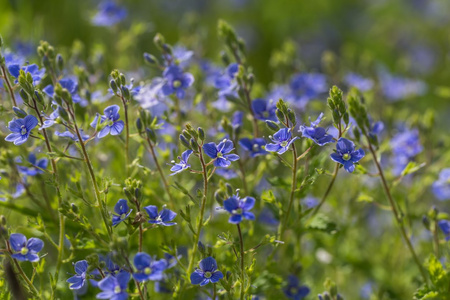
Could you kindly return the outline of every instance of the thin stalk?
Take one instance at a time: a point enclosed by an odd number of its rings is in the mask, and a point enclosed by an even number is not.
[[[201,230],[203,226],[203,220],[206,203],[207,198],[208,186],[208,181],[207,168],[204,160],[201,146],[199,146],[198,149],[200,162],[202,166],[204,187],[203,194],[203,195],[200,212],[200,217],[198,221],[197,230],[196,234],[195,235],[195,242],[193,246],[191,257],[188,267],[187,272],[188,276],[192,271],[198,246]]]
[[[139,226],[139,252],[142,252],[143,242],[143,228],[141,223]]]
[[[170,191],[170,189],[166,179],[163,171],[157,159],[153,144],[151,142],[149,138],[147,137],[146,139],[148,143],[150,151],[158,171],[160,174],[161,178],[163,182],[164,187],[170,199],[170,204],[172,209],[176,208],[175,207],[175,205],[173,197]]]
[[[292,182],[291,187],[290,198],[287,211],[286,210],[286,215],[284,219],[280,224],[278,235],[279,238],[282,238],[283,235],[289,218],[290,212],[292,208],[293,203],[297,184],[297,151],[295,146],[293,142],[292,145],[293,154],[292,171]]]
[[[240,296],[240,300],[242,300],[244,299],[245,289],[245,283],[244,262],[244,249],[242,233],[241,231],[240,224],[237,224],[238,231],[239,235],[240,245],[240,265],[241,275]]]
[[[65,223],[65,219],[63,214],[59,212],[59,225],[60,229],[59,234],[59,238],[58,253],[57,264],[55,274],[55,281],[58,282],[59,273],[61,268],[64,249],[64,241]],[[62,197],[60,189],[58,172],[55,159],[52,158],[51,161],[52,168],[52,172],[58,199],[58,207],[61,207],[62,203]],[[44,122],[38,108],[36,99],[32,95],[33,107],[39,119],[41,126]],[[53,152],[47,132],[44,127],[42,130],[44,136],[46,147],[49,152]]]
[[[121,98],[124,110],[125,118],[126,137],[125,148],[126,170],[126,174],[128,177],[129,171],[129,164],[130,160],[129,155],[129,136],[130,136],[129,132],[129,128],[128,109],[128,104],[122,95]]]
[[[104,215],[102,208],[100,193],[91,161],[87,152],[79,129],[77,123],[74,112],[70,106],[68,106],[68,111],[73,121],[76,134],[78,138],[86,166],[87,166],[88,170],[95,194],[96,200],[96,205],[100,210],[101,215],[110,238],[111,238],[112,234],[109,224]]]
[[[315,208],[311,214],[308,224],[312,219],[318,212],[322,206],[325,202],[330,192],[331,191],[339,171],[339,165],[340,164],[336,163],[335,169],[330,182],[321,200],[317,206]]]
[[[6,84],[7,88],[11,98],[12,103],[12,107],[13,106],[17,107],[17,103],[15,97],[13,89],[9,81],[9,78],[7,73],[5,69],[5,67],[2,63],[1,67],[2,75]]]
[[[425,283],[427,283],[427,277],[425,272],[414,249],[408,236],[406,232],[405,227],[400,216],[399,216],[396,204],[391,194],[390,189],[385,178],[384,173],[379,162],[375,152],[369,138],[366,134],[366,138],[368,142],[369,149],[372,155],[375,164],[378,170],[384,190],[387,197],[393,213],[401,232],[402,236],[406,243],[408,248],[411,253],[416,264],[422,276]]]
[[[212,299],[215,300],[216,300],[216,293],[217,293],[216,289],[216,285],[214,282],[213,287],[213,295]]]
[[[16,259],[12,259],[18,271],[21,276],[26,282],[30,289],[37,295],[41,298],[39,292],[34,285],[27,276]]]
[[[435,254],[437,258],[440,257],[439,254],[440,253],[439,249],[439,245],[438,228],[438,222],[435,221],[434,223],[433,238],[434,242]]]

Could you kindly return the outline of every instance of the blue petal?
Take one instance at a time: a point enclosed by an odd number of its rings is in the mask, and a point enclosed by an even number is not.
[[[148,267],[150,267],[152,260],[151,256],[146,253],[142,252],[138,252],[134,258],[134,263],[135,267],[139,270],[143,270]]]
[[[365,155],[365,153],[363,149],[358,149],[360,150],[354,151],[351,155],[351,161],[353,162],[357,162],[361,160]]]
[[[234,148],[233,142],[229,140],[225,140],[227,141],[221,142],[219,143],[217,147],[217,151],[223,153],[221,154],[226,154],[232,151]]]
[[[37,252],[41,251],[44,245],[44,243],[41,239],[37,238],[30,238],[27,243],[27,248],[31,251]]]
[[[201,283],[204,280],[203,273],[199,273],[202,271],[196,270],[190,275],[190,279],[191,283],[192,284],[196,285]]]
[[[246,219],[251,220],[255,220],[255,215],[251,212],[243,212],[242,216]]]
[[[215,158],[217,157],[217,149],[215,143],[211,142],[203,145],[203,150],[209,157],[214,159]]]
[[[251,197],[245,197],[245,198],[241,200],[242,205],[241,206],[243,210],[247,211],[252,209],[255,203],[255,198]]]
[[[100,138],[102,138],[109,134],[111,129],[110,126],[106,126],[98,133],[97,137]]]
[[[224,277],[222,273],[223,272],[217,271],[213,273],[210,279],[212,283],[216,283],[217,282]]]
[[[124,214],[122,213],[127,213],[129,209],[127,202],[127,200],[123,199],[119,199],[119,201],[115,204],[114,211],[119,215]]]
[[[153,205],[149,205],[149,206],[144,207],[144,209],[147,213],[151,219],[156,219],[158,216],[158,209],[157,207]]]
[[[276,152],[282,148],[279,144],[266,144],[265,149],[267,151],[272,152]]]
[[[231,211],[238,209],[239,207],[239,201],[236,196],[232,196],[224,201],[223,203],[225,210],[226,210],[231,213],[233,212]]]
[[[204,272],[213,272],[217,269],[217,265],[216,260],[212,257],[208,257],[204,259],[199,263],[200,269]]]
[[[175,218],[177,214],[174,212],[168,209],[164,208],[161,212],[161,216],[160,216],[163,222],[166,222],[171,221]]]
[[[353,142],[349,140],[344,138],[340,138],[337,143],[336,146],[337,151],[341,153],[350,153],[354,151],[355,146]]]
[[[352,163],[354,162],[348,161],[344,163],[344,167],[347,172],[352,173],[355,169],[355,165]]]
[[[241,222],[242,220],[242,215],[239,215],[238,214],[230,216],[229,221],[229,223],[233,224],[237,224]]]
[[[214,166],[219,167],[223,167],[225,168],[230,166],[231,164],[232,163],[224,158],[218,158],[213,162]]]
[[[346,161],[344,160],[343,159],[341,155],[337,153],[332,153],[330,156],[331,159],[336,162],[341,164],[345,164]]]
[[[80,275],[86,272],[88,267],[88,264],[86,260],[83,260],[76,262],[74,267],[75,271],[78,275]]]
[[[9,239],[12,249],[17,252],[21,251],[22,247],[24,247],[25,246],[27,241],[26,237],[22,234],[18,233],[15,233],[10,235],[10,239]]]

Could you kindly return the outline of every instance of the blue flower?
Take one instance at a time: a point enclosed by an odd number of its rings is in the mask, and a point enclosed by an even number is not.
[[[215,174],[216,174],[228,180],[230,179],[237,178],[238,176],[238,174],[233,169],[225,168],[227,169],[221,168],[220,168],[216,170]]]
[[[172,226],[177,224],[178,223],[171,222],[176,216],[177,214],[169,209],[163,208],[160,213],[158,213],[158,209],[155,205],[151,205],[144,207],[145,212],[146,211],[150,218],[148,222],[154,224],[168,226]]]
[[[4,139],[9,142],[13,142],[16,145],[20,145],[27,141],[30,135],[32,129],[38,125],[38,120],[32,115],[28,115],[22,119],[17,119],[13,120],[8,123],[8,129],[13,132]]]
[[[174,164],[170,170],[173,173],[169,175],[174,175],[183,171],[191,167],[191,166],[188,162],[190,155],[194,152],[191,150],[187,150],[182,153],[181,158],[179,155],[178,159],[181,161],[178,163],[172,163]]]
[[[247,138],[239,139],[239,143],[243,149],[249,152],[251,157],[254,157],[262,155],[266,155],[267,153],[263,148],[266,144],[265,140],[262,138],[257,138],[251,139]]]
[[[148,281],[146,280],[158,281],[163,279],[163,271],[168,267],[165,260],[154,261],[147,253],[140,252],[136,254],[134,260],[134,264],[137,270],[133,275],[135,279],[139,282]]]
[[[231,120],[231,124],[233,128],[234,129],[236,130],[243,126],[243,121],[244,113],[241,111],[237,111],[233,113]]]
[[[299,131],[303,134],[301,135],[310,139],[320,146],[323,146],[328,143],[334,142],[333,140],[333,136],[328,134],[324,128],[318,126],[323,117],[323,113],[321,113],[317,119],[316,121],[312,122],[310,118],[310,120],[311,126],[307,126],[301,125]]]
[[[417,129],[410,130],[404,130],[398,133],[391,139],[390,144],[393,152],[394,158],[394,169],[393,171],[395,175],[400,175],[401,173],[408,163],[410,161],[417,155],[423,151],[423,148],[420,142],[419,133]]]
[[[262,99],[256,99],[252,101],[251,105],[256,119],[263,120],[263,121],[267,120],[278,121],[275,111],[277,109],[274,101],[270,100],[269,101]]]
[[[20,172],[28,176],[35,176],[38,174],[42,174],[45,172],[41,169],[46,169],[48,165],[48,159],[44,158],[38,160],[36,159],[36,155],[34,153],[30,153],[28,158],[28,162],[32,165],[32,167],[20,166],[19,164],[18,168],[19,172]]]
[[[223,278],[223,273],[217,270],[217,265],[216,260],[212,257],[207,257],[201,261],[199,265],[201,269],[196,269],[190,276],[191,284],[203,286],[209,283],[209,282],[216,283]]]
[[[91,125],[90,123],[91,127],[96,128],[97,126],[98,119],[100,116],[100,124],[106,123],[105,128],[101,129],[97,136],[98,138],[102,138],[109,134],[114,135],[119,135],[123,131],[124,127],[124,122],[121,120],[119,121],[120,116],[118,112],[121,108],[117,105],[112,105],[104,108],[104,115],[99,115],[98,112]]]
[[[173,47],[172,51],[172,55],[168,54],[164,54],[163,57],[168,66],[170,61],[172,65],[176,63],[182,67],[183,67],[187,66],[192,57],[193,57],[194,53],[193,51],[189,50],[185,47],[180,45],[177,45]]]
[[[98,283],[98,287],[103,291],[97,294],[95,298],[99,299],[123,300],[128,299],[127,287],[130,279],[130,274],[127,272],[119,272],[115,277],[111,275],[103,279]]]
[[[438,223],[439,226],[442,231],[445,235],[445,239],[446,241],[450,241],[450,221],[446,220],[440,220]]]
[[[342,164],[347,172],[352,173],[355,169],[355,164],[359,162],[365,155],[365,152],[361,149],[355,151],[355,146],[353,142],[349,140],[344,138],[340,138],[336,145],[336,152],[330,155],[331,159],[336,162]]]
[[[74,264],[74,269],[76,274],[65,281],[69,283],[69,288],[73,290],[79,290],[83,288],[86,284],[87,283],[86,278],[88,266],[88,264],[86,260],[83,260],[79,261]]]
[[[192,85],[194,81],[194,77],[189,73],[184,73],[180,67],[176,65],[171,65],[164,70],[163,75],[166,81],[162,88],[162,93],[166,96],[170,95],[175,93],[179,99],[183,99],[185,95],[185,90]]]
[[[210,158],[214,159],[214,163],[213,163],[215,167],[228,167],[231,165],[231,161],[235,161],[239,159],[239,156],[235,154],[229,154],[234,148],[233,142],[225,139],[217,145],[213,142],[209,143],[203,145],[203,150]]]
[[[45,119],[42,125],[39,129],[41,129],[48,128],[52,126],[56,123],[57,119],[59,116],[59,107],[56,109],[48,116],[44,114],[44,119]]]
[[[375,137],[379,135],[384,129],[384,123],[381,121],[377,121],[379,122],[372,122],[369,134],[370,136]]]
[[[127,10],[124,8],[118,5],[113,1],[104,1],[99,4],[97,13],[92,19],[92,23],[97,26],[102,26],[109,27],[114,25],[126,18],[127,14]]]
[[[445,168],[447,169],[444,169],[440,172],[438,180],[433,183],[432,185],[432,189],[433,193],[437,199],[442,201],[446,200],[450,200],[450,168]]]
[[[39,261],[39,257],[36,253],[40,252],[43,248],[44,244],[42,240],[38,238],[30,238],[28,241],[23,234],[15,233],[10,235],[10,239],[9,240],[11,247],[14,251],[19,253],[12,254],[12,257],[20,261],[26,261],[35,262]]]
[[[293,275],[289,275],[288,280],[287,286],[283,289],[284,293],[288,299],[301,300],[305,298],[310,292],[310,289],[306,286],[301,286],[300,283],[299,279],[295,276]]]
[[[289,148],[290,146],[298,137],[296,137],[292,138],[292,134],[290,129],[288,128],[282,128],[271,137],[270,137],[273,143],[265,145],[265,150],[271,152],[277,152],[278,154],[282,154],[286,152]]]
[[[302,199],[301,203],[306,206],[306,209],[310,209],[315,207],[319,204],[319,200],[315,197],[309,195],[303,199]]]
[[[21,68],[19,64],[11,64],[8,66],[8,70],[11,75],[16,78],[15,83],[19,82],[17,80],[20,74],[20,70],[22,69],[25,73],[25,74],[30,73],[33,79],[33,84],[35,85],[39,84],[40,80],[41,80],[45,73],[45,69],[44,68],[40,70],[38,65],[34,64],[28,65],[22,67]]]
[[[235,224],[239,224],[243,218],[250,220],[254,220],[255,218],[254,214],[250,211],[253,207],[255,203],[255,199],[252,197],[247,197],[240,199],[238,195],[234,195],[227,199],[223,203],[224,209],[230,213],[231,215],[229,219],[229,223]]]
[[[127,203],[127,200],[123,199],[119,199],[119,201],[115,204],[114,211],[117,214],[113,214],[112,219],[112,225],[115,226],[126,219],[131,213],[133,209],[129,209],[129,207]]]
[[[373,88],[374,84],[373,80],[369,79],[370,78],[365,78],[358,74],[354,73],[348,73],[345,77],[345,82],[348,86],[352,87],[356,87],[359,91],[363,92],[371,90]]]
[[[311,100],[318,97],[322,93],[326,92],[327,90],[326,78],[325,75],[317,73],[302,73],[293,76],[290,83],[290,87],[292,91],[296,97],[296,101],[303,102]]]
[[[69,131],[62,132],[56,131],[55,130],[55,135],[61,137],[69,138],[76,142],[79,141],[78,136],[75,134]],[[81,128],[80,130],[80,134],[83,141],[87,140],[89,137],[89,135],[84,134],[83,130]]]
[[[401,76],[394,76],[386,72],[381,74],[380,82],[383,93],[386,98],[391,101],[397,101],[425,94],[427,89],[427,85],[423,81],[400,77]]]
[[[60,83],[61,87],[68,90],[72,97],[72,100],[74,103],[78,103],[83,106],[85,106],[89,103],[86,100],[81,98],[78,94],[78,84],[76,81],[69,78],[65,78],[67,79],[63,79],[59,80],[59,85]],[[48,96],[53,99],[54,97],[54,86],[52,85],[47,85],[43,90],[44,93]]]

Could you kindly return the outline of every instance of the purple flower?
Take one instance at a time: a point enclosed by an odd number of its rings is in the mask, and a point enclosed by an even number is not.
[[[308,102],[308,101],[318,97],[322,93],[327,92],[327,86],[326,79],[325,75],[318,73],[302,73],[293,76],[290,83],[290,87],[292,91],[296,98],[296,102],[300,102],[304,107],[304,102]]]
[[[109,27],[114,25],[126,18],[127,14],[127,10],[124,8],[118,5],[113,1],[104,1],[99,4],[97,13],[92,19],[92,23],[97,26],[102,26]]]
[[[257,138],[251,139],[247,138],[239,139],[239,143],[243,149],[249,152],[251,157],[254,157],[262,155],[266,155],[268,153],[263,148],[266,144],[265,140],[262,138]]]
[[[27,141],[32,129],[38,125],[38,120],[32,115],[28,115],[22,119],[17,119],[13,120],[8,123],[8,129],[13,132],[4,139],[9,142],[13,142],[16,145],[20,145]]]
[[[215,167],[228,167],[231,165],[231,161],[235,161],[239,159],[239,156],[235,154],[229,154],[234,148],[233,142],[225,139],[217,145],[213,142],[209,143],[203,145],[203,150],[210,158],[214,159],[214,163],[213,163]]]
[[[361,149],[355,151],[355,146],[353,142],[344,138],[340,138],[336,145],[336,152],[330,155],[331,159],[336,162],[342,164],[347,172],[352,173],[355,169],[355,164],[359,162],[365,155],[365,152]]]
[[[127,203],[127,200],[123,199],[119,199],[119,200],[115,205],[114,210],[115,214],[113,214],[112,219],[112,225],[115,226],[126,219],[131,214],[132,210],[133,209],[129,209],[129,207]]]
[[[62,88],[67,89],[68,91],[71,95],[74,103],[78,103],[82,106],[86,106],[88,103],[86,100],[81,98],[78,94],[78,84],[75,80],[68,78],[64,79],[59,80],[59,84],[60,84]],[[52,85],[47,85],[43,90],[43,92],[51,98],[53,99],[54,97],[54,86]]]
[[[165,260],[154,261],[151,256],[146,253],[141,252],[137,253],[134,259],[134,264],[137,270],[133,275],[135,279],[139,282],[141,282],[149,280],[154,281],[158,281],[163,279],[163,271],[167,268],[167,264]]]
[[[179,99],[183,99],[185,95],[185,90],[192,85],[194,81],[194,77],[189,73],[184,73],[180,67],[176,65],[171,65],[164,70],[163,75],[166,81],[162,88],[162,93],[166,96],[173,94],[175,94]]]
[[[102,138],[109,134],[114,135],[119,135],[123,131],[124,127],[124,122],[121,120],[119,121],[120,116],[118,112],[121,108],[117,105],[112,105],[104,108],[104,115],[99,115],[98,112],[91,125],[90,123],[91,127],[96,128],[97,126],[98,119],[100,116],[100,124],[106,123],[105,128],[101,129],[97,136],[98,138]]]
[[[200,268],[195,270],[190,276],[191,284],[203,286],[210,282],[215,283],[223,278],[223,273],[217,270],[217,265],[216,260],[212,257],[208,257],[204,259],[199,264]]]
[[[411,130],[405,130],[397,134],[391,139],[390,143],[394,156],[394,174],[399,175],[403,170],[412,158],[422,152],[423,148],[420,142],[419,133],[417,129],[413,129]]]
[[[176,216],[177,214],[169,209],[163,208],[160,213],[158,213],[158,209],[155,205],[152,205],[144,207],[145,212],[146,211],[150,218],[148,222],[154,224],[168,226],[172,226],[177,224],[178,223],[171,222]]]
[[[310,118],[310,120],[311,126],[303,126],[305,125],[300,126],[299,132],[301,132],[303,136],[308,138],[315,142],[318,146],[323,146],[328,143],[334,142],[333,140],[333,136],[328,134],[327,133],[325,129],[321,127],[318,127],[318,125],[321,121],[323,117],[323,113],[321,113],[317,119],[316,121],[312,122]]]
[[[234,195],[227,199],[223,203],[224,209],[230,213],[231,215],[229,219],[229,223],[235,224],[239,224],[243,218],[250,220],[255,220],[254,214],[250,211],[253,207],[255,203],[255,199],[252,197],[247,197],[240,199],[238,195]]]
[[[170,170],[173,173],[169,175],[174,175],[183,171],[191,167],[191,166],[188,162],[190,155],[194,152],[191,150],[187,150],[182,153],[181,158],[179,155],[178,159],[181,161],[178,163],[172,163],[174,164]]]
[[[42,174],[45,172],[40,169],[46,169],[48,165],[48,159],[44,158],[43,158],[39,160],[36,159],[36,155],[34,153],[30,153],[28,158],[28,162],[33,166],[31,167],[22,166],[18,165],[18,171],[28,176],[35,176],[38,174]]]
[[[79,290],[83,288],[86,284],[87,283],[86,278],[88,266],[88,264],[86,260],[82,260],[77,262],[74,264],[74,269],[76,273],[76,274],[65,281],[69,283],[69,288],[73,290]]]
[[[305,286],[301,286],[300,283],[299,279],[295,276],[293,275],[289,275],[287,285],[283,290],[287,298],[297,300],[301,300],[305,298],[310,292],[309,288]]]
[[[33,79],[33,84],[35,85],[39,84],[39,83],[41,79],[44,75],[45,74],[45,70],[44,68],[40,70],[38,65],[34,64],[28,65],[22,67],[21,68],[19,64],[11,64],[8,66],[8,70],[11,75],[16,78],[15,83],[19,82],[17,80],[20,74],[20,70],[22,69],[25,73],[30,73]]]
[[[44,115],[44,118],[45,120],[42,125],[39,129],[42,130],[40,129],[48,128],[52,126],[56,123],[57,119],[59,116],[59,109],[60,109],[59,107],[53,111],[50,115],[51,116]]]
[[[298,137],[296,137],[292,138],[292,134],[290,129],[288,128],[282,128],[271,137],[270,137],[273,143],[265,145],[265,150],[271,152],[277,152],[278,154],[282,154],[286,152],[289,148],[290,146]]]
[[[442,201],[446,200],[450,200],[450,168],[445,168],[447,169],[444,169],[440,172],[438,180],[433,183],[432,185],[432,189],[433,193],[438,200]]]
[[[450,221],[446,220],[440,220],[438,223],[438,225],[442,231],[445,235],[445,239],[446,241],[450,241]]]
[[[427,85],[423,81],[410,79],[392,75],[387,73],[383,73],[380,78],[380,82],[383,93],[386,98],[391,101],[397,101],[425,94],[427,89]]]
[[[127,287],[130,279],[130,274],[127,272],[119,272],[115,277],[111,275],[103,279],[98,283],[98,287],[103,291],[95,296],[98,299],[123,300],[128,299]]]
[[[56,131],[55,130],[55,135],[61,137],[69,138],[76,142],[79,141],[78,136],[75,134],[69,131],[62,132]],[[89,135],[84,134],[83,130],[80,129],[80,134],[83,141],[87,140],[89,137]]]
[[[44,244],[42,240],[38,238],[30,238],[28,241],[23,234],[15,233],[10,235],[10,239],[9,240],[11,247],[16,253],[13,254],[12,257],[20,261],[28,261],[35,262],[39,261],[39,257],[36,253],[40,252],[43,248]]]
[[[263,121],[267,120],[271,120],[276,122],[278,121],[277,117],[275,113],[276,109],[277,109],[275,104],[276,103],[271,100],[268,101],[263,99],[256,99],[252,101],[251,105],[256,119],[263,120]]]
[[[345,77],[345,83],[350,87],[355,87],[362,92],[368,91],[372,89],[374,85],[374,83],[372,79],[362,77],[361,75],[354,73],[348,73]]]

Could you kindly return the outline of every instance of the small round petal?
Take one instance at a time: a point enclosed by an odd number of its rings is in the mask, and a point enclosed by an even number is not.
[[[268,144],[265,146],[265,150],[271,152],[278,152],[282,147],[278,144]]]
[[[229,221],[229,223],[233,224],[237,224],[241,222],[242,220],[242,215],[236,215],[238,214],[230,216]]]
[[[163,222],[167,222],[171,221],[175,218],[177,214],[174,212],[168,209],[164,208],[161,212],[161,216],[160,216]]]
[[[38,125],[38,121],[37,118],[32,115],[27,115],[24,119],[25,126],[28,131],[32,131],[30,130],[34,128]]]
[[[246,219],[249,220],[255,220],[255,215],[251,212],[243,212],[242,216]]]
[[[191,272],[190,278],[191,284],[197,285],[198,284],[202,283],[204,280],[203,273],[201,271],[197,270],[192,273]]]
[[[10,239],[9,239],[11,246],[12,247],[14,251],[18,252],[26,245],[27,241],[26,237],[22,234],[18,233],[15,233],[10,235]]]
[[[238,209],[239,207],[239,201],[236,196],[232,196],[224,201],[223,203],[225,210],[226,210],[230,213],[232,213],[232,211]]]
[[[139,270],[143,270],[148,267],[150,267],[152,260],[151,256],[146,253],[142,252],[138,252],[140,253],[137,253],[134,259],[134,263],[135,267]]]
[[[241,200],[242,204],[241,206],[243,210],[247,211],[252,209],[255,203],[255,198],[251,197],[245,197],[245,198]]]
[[[211,142],[203,145],[203,149],[206,155],[207,154],[210,158],[214,158],[213,159],[217,157],[217,151],[218,153],[215,143]]]
[[[344,138],[340,138],[337,143],[336,146],[337,151],[341,153],[350,153],[354,151],[355,146],[353,142],[349,140]]]
[[[158,216],[158,209],[157,207],[153,205],[149,205],[149,206],[144,207],[144,209],[147,213],[151,219],[156,219]]]
[[[88,265],[87,261],[86,260],[83,260],[76,262],[74,267],[75,271],[78,275],[81,275],[87,271]]]
[[[129,208],[128,203],[127,205],[127,200],[123,199],[119,199],[119,200],[115,205],[114,210],[116,214],[120,215],[124,213],[128,212]]]
[[[363,149],[358,149],[360,150],[354,151],[351,155],[351,161],[355,163],[361,160],[365,155],[365,153]]]
[[[213,272],[217,270],[217,265],[216,260],[212,257],[208,257],[204,259],[199,263],[200,269],[204,272]]]
[[[348,161],[344,163],[344,167],[347,172],[351,173],[355,170],[355,166],[353,162],[349,161]]]
[[[216,167],[223,167],[225,168],[230,166],[231,164],[231,162],[230,161],[225,159],[226,158],[218,158],[214,161],[213,165]]]
[[[235,161],[239,159],[240,157],[238,155],[234,154],[227,154],[223,156],[225,157],[224,158],[230,161]]]
[[[222,273],[223,272],[217,271],[213,273],[210,279],[212,283],[216,283],[217,282],[224,277]]]
[[[233,142],[229,140],[227,140],[224,142],[219,143],[217,147],[217,151],[223,153],[221,154],[225,154],[231,152],[234,148]]]
[[[106,136],[110,133],[111,129],[111,127],[110,126],[106,126],[98,133],[97,137],[100,138],[102,138]]]
[[[123,131],[124,127],[124,123],[122,120],[114,123],[109,127],[111,127],[110,134],[114,136],[114,135],[118,135]]]
[[[331,159],[336,162],[341,164],[345,164],[346,162],[347,161],[343,160],[342,156],[337,153],[332,153],[330,156]]]

